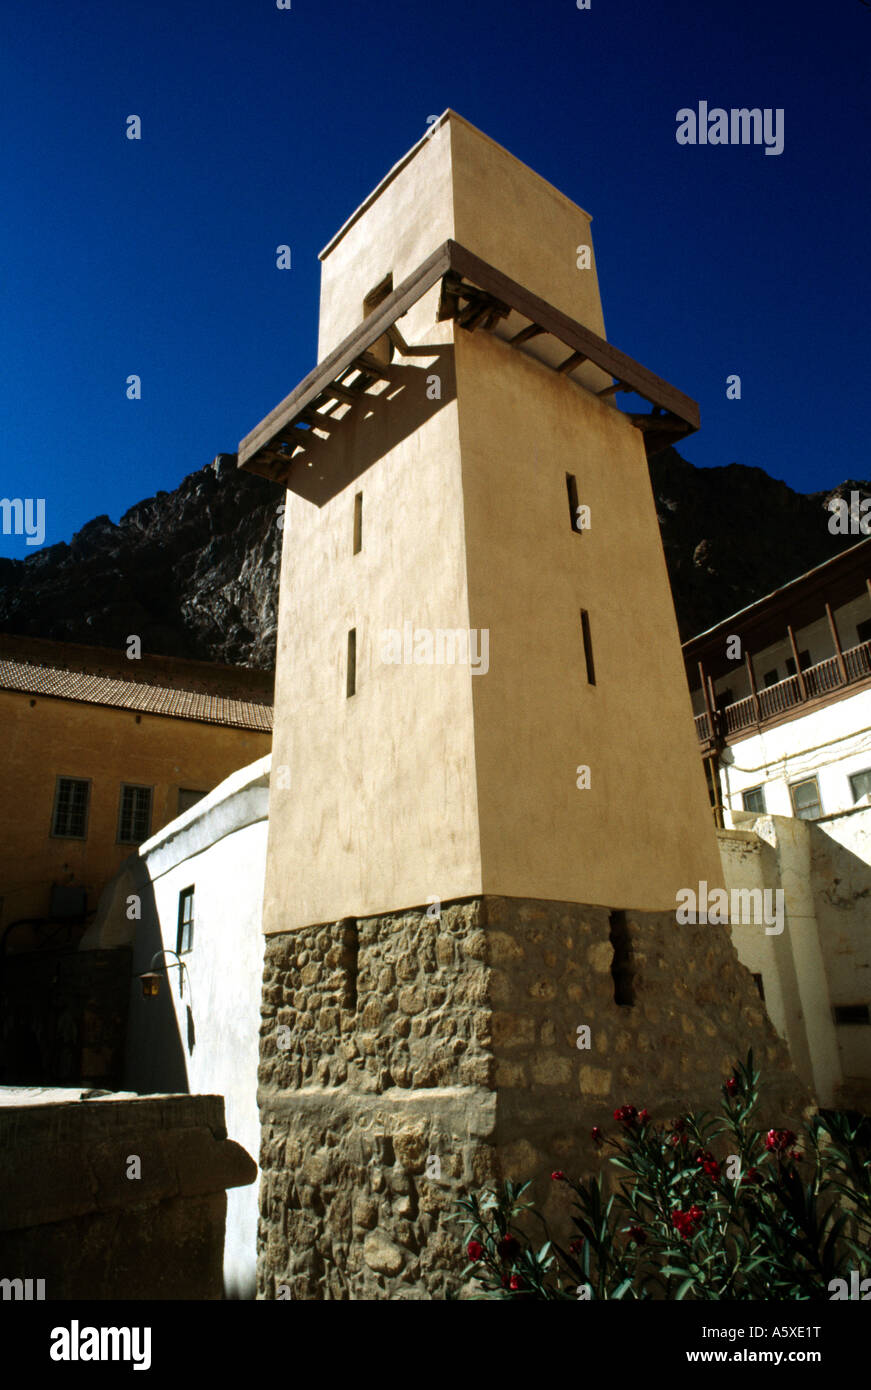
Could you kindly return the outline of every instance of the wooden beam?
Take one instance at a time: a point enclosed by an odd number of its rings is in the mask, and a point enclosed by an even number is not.
[[[618,380],[606,393],[623,388],[632,390],[658,408],[669,412],[671,418],[626,416],[635,424],[651,434],[644,440],[648,455],[672,434],[679,437],[699,428],[698,404],[591,331],[451,239],[437,249],[322,361],[297,387],[238,444],[238,466],[244,468],[287,426],[354,366],[385,382],[393,379],[388,370],[368,356],[368,349],[434,285],[443,280],[443,292],[451,278],[450,294],[455,294],[455,278],[472,281],[472,287],[491,297],[487,319],[488,328],[496,311],[514,311],[531,322],[510,340],[515,346],[541,333],[550,334]],[[481,321],[476,310],[471,316],[470,326]]]
[[[847,684],[847,671],[837,627],[832,609],[827,601],[825,607],[830,629],[838,660],[838,663],[843,682]]]
[[[542,327],[535,323],[531,323],[525,328],[521,330],[508,341],[511,346],[518,346],[531,339],[544,333],[545,331]]]
[[[594,363],[651,403],[668,409],[694,429],[699,429],[700,417],[697,403],[587,328],[572,319],[454,241],[448,243],[451,267],[476,285],[490,293],[573,349],[584,353]]]
[[[698,661],[698,668],[707,715],[709,723],[709,737],[713,743],[715,736],[713,707],[709,697],[708,684],[702,661]]]
[[[600,390],[596,393],[599,398],[605,398],[616,393],[617,392],[624,389],[624,385],[620,380]]]
[[[356,403],[364,393],[359,390],[355,390],[346,386],[332,382],[322,393],[319,399],[325,402],[331,398],[345,403],[352,404]]]
[[[749,652],[745,650],[745,663],[751,692],[753,698],[757,724],[759,724],[761,719],[761,711],[757,688],[751,658]]]
[[[378,380],[390,381],[394,379],[388,367],[368,352],[359,354],[350,365]]]
[[[787,629],[792,651],[802,699],[807,700],[807,692],[805,679],[801,667],[797,645],[793,628],[788,624]]]
[[[280,426],[286,423],[314,399],[359,356],[373,344],[434,285],[440,281],[450,268],[450,243],[444,243],[398,286],[396,290],[335,349],[277,406],[240,442],[238,453],[238,466],[243,467],[273,437]]]
[[[570,373],[574,368],[586,360],[586,354],[579,352],[573,352],[570,356],[557,366],[556,371],[560,374]]]

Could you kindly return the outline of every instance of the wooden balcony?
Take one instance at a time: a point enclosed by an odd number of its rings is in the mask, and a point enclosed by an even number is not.
[[[713,730],[711,714],[704,712],[695,717],[698,739],[704,750],[725,743],[730,743],[826,704],[850,687],[871,683],[871,641],[866,641],[758,691],[713,712]]]

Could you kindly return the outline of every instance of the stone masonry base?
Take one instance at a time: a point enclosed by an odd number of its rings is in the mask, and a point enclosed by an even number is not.
[[[722,1081],[751,1045],[764,1077],[762,1116],[767,1127],[797,1121],[811,1101],[792,1069],[788,1051],[769,1023],[750,974],[739,962],[726,927],[676,924],[673,915],[486,896],[433,907],[323,925],[268,937],[265,958],[259,1084],[262,1131],[258,1297],[297,1299],[438,1299],[462,1293],[463,1231],[454,1217],[456,1196],[506,1177],[534,1180],[535,1200],[556,1234],[565,1229],[566,1190],[548,1176],[557,1167],[576,1175],[594,1173],[602,1162],[589,1135],[594,1124],[613,1128],[612,1111],[623,1102],[646,1106],[656,1122],[690,1109],[717,1109]]]

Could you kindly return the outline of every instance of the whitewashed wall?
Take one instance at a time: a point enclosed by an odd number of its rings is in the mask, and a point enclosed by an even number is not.
[[[823,816],[841,813],[853,807],[854,803],[849,781],[850,774],[871,768],[871,690],[866,689],[798,718],[793,719],[730,745],[726,752],[734,761],[721,766],[721,777],[724,805],[734,811],[743,810],[741,792],[765,784],[765,812],[781,816],[793,816],[789,784],[815,774],[818,779]]]
[[[258,1161],[260,1130],[256,1096],[263,955],[261,916],[266,850],[270,758],[266,757],[230,776],[201,801],[140,847],[139,859],[145,870],[142,919],[136,928],[125,1087],[140,1092],[186,1089],[194,1093],[223,1095],[228,1134]],[[226,1290],[229,1297],[253,1297],[255,1281],[258,1184],[229,1190],[224,1265]],[[179,893],[194,886],[194,934],[192,951],[183,957],[186,965],[183,993],[179,992],[179,969],[171,968],[158,1000],[144,1000],[137,976],[150,968],[155,950],[176,948]]]

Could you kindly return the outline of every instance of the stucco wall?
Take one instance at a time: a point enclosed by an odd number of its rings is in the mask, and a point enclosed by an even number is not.
[[[259,1147],[259,1119],[256,1100],[258,1053],[258,1011],[263,965],[261,910],[266,850],[269,764],[268,757],[233,775],[204,800],[140,848],[139,861],[146,876],[138,888],[130,879],[126,885],[143,896],[143,917],[136,927],[124,1085],[143,1094],[163,1089],[218,1093],[224,1098],[227,1126],[234,1139],[256,1158]],[[224,1267],[226,1287],[231,1296],[252,1296],[256,1256],[257,1186],[248,1186],[228,1193]],[[179,970],[171,967],[158,1000],[143,999],[137,976],[150,968],[155,951],[176,948],[179,892],[194,886],[194,941],[192,951],[183,957],[186,966],[183,993],[179,991]]]
[[[782,934],[766,934],[764,926],[732,923],[732,937],[743,965],[762,976],[767,1012],[779,1034],[788,1041],[796,1069],[824,1106],[864,1106],[871,1095],[871,1025],[836,1023],[832,1010],[839,1005],[871,1004],[871,864],[868,857],[871,808],[820,824],[779,816],[740,816],[741,828],[720,831],[718,838],[727,888],[760,888],[784,892],[785,924]]]
[[[484,334],[457,334],[456,355],[471,626],[490,630],[490,672],[472,680],[484,891],[652,910],[673,909],[678,889],[719,881],[720,868],[692,719],[674,612],[642,438],[627,420],[577,386]],[[581,535],[571,528],[565,473],[576,474],[579,499],[591,507],[591,528]],[[587,680],[579,610],[588,610],[596,685]],[[590,767],[590,788],[577,788],[576,768]]]

